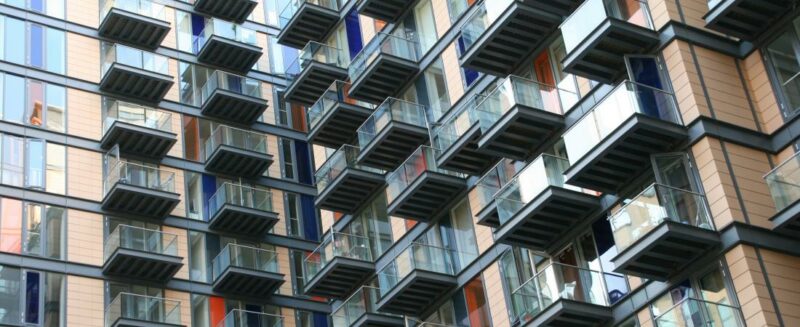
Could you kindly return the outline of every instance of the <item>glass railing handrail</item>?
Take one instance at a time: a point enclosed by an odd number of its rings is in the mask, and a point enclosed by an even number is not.
[[[128,249],[164,255],[177,256],[178,254],[177,234],[167,233],[162,231],[127,225],[119,225],[104,239],[104,260],[107,260],[115,250],[119,248]]]
[[[253,46],[258,46],[257,40],[256,31],[242,26],[242,25],[216,18],[209,18],[205,20],[205,25],[200,34],[201,36],[194,39],[196,43],[196,49],[199,51],[213,36],[217,36],[223,38],[236,42],[243,43]]]
[[[350,83],[338,80],[333,82],[329,88],[322,95],[311,107],[308,107],[307,119],[309,123],[309,129],[313,129],[322,121],[322,117],[339,103],[350,104],[372,110],[376,107],[374,104],[350,98],[347,91],[350,87]]]
[[[568,160],[565,158],[550,154],[544,153],[529,163],[526,167],[522,169],[515,175],[505,184],[504,184],[496,194],[499,198],[499,195],[505,193],[510,189],[519,185],[519,181],[520,177],[526,173],[534,170],[541,167],[534,166],[534,163],[544,160],[544,158],[550,158],[557,161],[563,162]],[[564,186],[562,179],[562,183],[554,186]],[[547,172],[555,173],[555,171],[549,171]],[[568,161],[567,163],[566,163],[568,168]],[[561,172],[563,175],[563,170]]]
[[[373,38],[351,61],[348,70],[348,74],[351,81],[356,81],[366,69],[374,60],[380,54],[386,54],[410,61],[414,62],[418,62],[418,49],[417,42],[407,38],[381,32],[376,34]]]
[[[560,26],[561,33],[563,37],[565,48],[567,53],[571,52],[587,38],[599,26],[605,21],[609,19],[621,20],[645,28],[653,30],[654,26],[646,0],[586,0],[569,15]]]
[[[237,244],[228,243],[212,261],[212,270],[214,279],[218,278],[224,271],[230,267],[234,267],[266,272],[271,272],[276,273],[278,270],[277,253],[276,251]]]
[[[304,258],[304,262],[313,262],[327,264],[333,257],[342,256],[368,261],[372,261],[370,249],[370,238],[366,236],[352,234],[340,232],[331,233],[309,254]],[[360,254],[353,254],[352,249],[359,247],[365,251]]]
[[[800,198],[800,151],[798,153],[784,161],[763,176],[777,210],[781,211],[793,204]]]
[[[284,318],[283,316],[261,312],[238,309],[233,309],[228,312],[224,318],[217,325],[217,327],[248,327],[252,326],[263,327],[282,327]]]
[[[117,100],[113,100],[112,104],[106,111],[106,116],[103,122],[103,133],[107,132],[114,122],[118,121],[161,131],[172,132],[172,116],[170,112],[162,111],[157,109]]]
[[[167,171],[156,168],[119,160],[112,168],[108,169],[104,187],[106,194],[114,184],[119,183],[131,185],[168,192],[175,193],[175,184],[174,186],[175,172]]]
[[[732,305],[704,300],[691,297],[686,297],[670,307],[662,313],[656,316],[654,320],[658,326],[694,326],[700,318],[700,325],[705,326],[718,326],[735,327],[744,326],[743,319],[740,308]],[[686,322],[691,322],[692,324],[687,325]],[[682,311],[676,314],[675,311]],[[731,318],[735,322],[730,322]]]
[[[208,78],[205,83],[201,88],[201,102],[204,103],[211,97],[216,90],[222,90],[254,98],[262,99],[261,81],[243,76],[216,70],[208,76]]]
[[[218,147],[224,145],[244,150],[256,152],[264,154],[268,154],[267,143],[267,135],[260,133],[224,125],[220,125],[215,129],[204,143],[205,158],[207,161]]]
[[[479,4],[477,9],[473,10],[472,14],[466,19],[460,34],[465,52],[469,51],[476,42],[485,32],[488,28],[498,21],[498,17],[508,9],[515,0],[495,0],[493,1],[485,1]]]
[[[105,52],[102,59],[102,73],[104,76],[114,64],[119,64],[156,73],[162,75],[169,75],[169,61],[167,57],[162,55],[119,44],[109,43],[104,43],[103,47]]]
[[[335,180],[345,169],[350,168],[382,175],[386,173],[380,169],[372,167],[360,165],[357,160],[360,153],[360,148],[350,145],[344,144],[326,160],[315,173],[315,179],[318,191],[321,192],[329,186],[331,181]]]
[[[427,117],[425,113],[425,107],[419,104],[395,98],[389,97],[375,109],[371,115],[357,129],[359,147],[364,148],[371,143],[375,136],[387,126],[391,122],[399,122],[424,128],[428,128]]]
[[[102,21],[113,8],[124,10],[136,14],[164,21],[166,21],[165,8],[164,4],[157,3],[150,0],[103,0],[101,5],[100,14],[100,20]]]
[[[620,213],[624,211],[630,206],[636,202],[637,198],[642,197],[651,189],[656,187],[674,190],[674,191],[678,191],[683,193],[690,194],[701,197],[705,196],[704,194],[697,192],[683,189],[666,185],[665,184],[653,183],[647,188],[638,194],[633,198],[622,206],[613,212],[609,218],[611,220],[613,220],[613,217]]]
[[[439,155],[438,150],[426,145],[422,145],[413,153],[394,171],[386,175],[386,192],[388,204],[390,203],[402,192],[419,177],[426,172],[433,172],[453,176],[459,178],[466,178],[468,175],[461,173],[448,170],[438,167],[436,159]]]
[[[281,11],[279,15],[280,25],[281,30],[289,23],[293,17],[298,11],[302,5],[307,3],[312,5],[337,11],[339,10],[338,0],[290,0],[287,4]]]
[[[208,200],[209,208],[209,214],[212,216],[226,204],[255,209],[262,211],[273,211],[272,194],[270,190],[262,188],[256,188],[228,182],[222,184]]]
[[[480,117],[475,107],[468,106],[466,107],[462,107],[461,111],[451,116],[440,125],[432,129],[433,141],[434,146],[441,151],[445,151],[447,150],[474,125],[479,122]]]
[[[561,115],[567,110],[573,107],[579,100],[579,95],[574,92],[514,75],[510,75],[498,84],[476,105],[477,116],[479,116],[481,125],[483,131],[490,129],[503,115],[515,106],[520,105]]]
[[[336,66],[342,68],[347,68],[347,62],[343,50],[321,43],[310,40],[298,54],[294,61],[290,64],[286,70],[287,74],[290,78],[294,78],[296,75],[300,75],[302,71],[306,68],[309,62],[317,62]]]
[[[112,326],[117,319],[128,319],[170,324],[173,325],[181,325],[181,302],[177,300],[122,292],[117,295],[105,308],[106,326]]]

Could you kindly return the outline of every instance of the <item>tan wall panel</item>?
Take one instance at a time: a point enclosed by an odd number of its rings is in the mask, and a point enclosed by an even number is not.
[[[452,103],[456,103],[464,94],[464,85],[461,73],[461,69],[455,47],[455,43],[448,46],[441,55],[444,71],[445,78],[451,104]]]
[[[274,162],[270,166],[267,171],[268,176],[277,179],[281,178],[281,170],[279,149],[278,140],[277,136],[267,134],[267,150],[268,154],[272,155]]]
[[[390,217],[390,222],[392,233],[392,237],[395,242],[399,240],[406,233],[405,220],[401,218],[394,217]]]
[[[507,308],[505,298],[505,292],[503,288],[502,276],[500,270],[498,262],[495,262],[483,271],[483,278],[486,297],[489,307],[492,321],[492,325],[497,327],[504,326],[510,326]]]
[[[176,168],[168,167],[164,166],[160,166],[159,169],[166,172],[170,172],[174,173],[174,177],[175,193],[180,194],[180,200],[177,206],[173,210],[170,215],[181,217],[186,217],[186,206],[184,193],[185,187],[185,182],[184,171]]]
[[[680,0],[681,11],[685,20],[685,23],[691,26],[703,29],[707,31],[711,31],[704,28],[706,24],[703,16],[709,11],[708,2],[707,0]],[[675,20],[679,20],[681,16],[673,16]],[[667,0],[671,1],[675,4],[675,0]]]
[[[103,170],[102,157],[101,153],[71,147],[67,147],[67,193],[69,196],[101,202],[103,194],[103,184],[102,180],[103,176]]]
[[[272,85],[267,83],[262,83],[262,97],[268,101],[268,107],[262,115],[262,121],[267,124],[276,125],[275,115],[275,111],[278,105],[277,100],[274,96],[273,91]],[[271,145],[274,143],[270,142],[269,144]]]
[[[451,25],[449,13],[447,6],[447,1],[437,1],[433,0],[435,1],[431,1],[432,8],[438,39],[442,38],[449,29]]]
[[[183,292],[172,290],[165,290],[164,297],[169,300],[175,300],[180,302],[180,313],[181,323],[186,326],[191,326],[191,297],[190,293]]]
[[[743,201],[751,224],[768,229],[773,228],[770,219],[776,212],[775,206],[765,181],[763,178],[763,174],[771,170],[768,155],[762,152],[734,144],[730,143],[726,143],[731,165],[733,169],[741,195]]]
[[[103,215],[72,209],[67,210],[67,259],[72,262],[96,266],[103,266],[103,251],[98,247],[104,244],[103,231]]]
[[[286,228],[287,224],[286,220],[287,218],[284,202],[284,194],[282,190],[272,189],[271,192],[272,192],[273,208],[275,212],[279,214],[278,217],[278,222],[274,225],[272,233],[278,235],[287,235],[287,231]]]
[[[278,261],[279,273],[283,274],[285,282],[281,285],[278,291],[279,294],[291,296],[293,292],[293,288],[292,283],[290,262],[289,251],[287,248],[279,247],[275,247],[278,257]]]
[[[66,19],[71,22],[94,28],[99,27],[99,5],[100,1],[70,0],[66,0],[65,6],[66,14]]]
[[[736,62],[733,58],[714,51],[699,47],[694,47],[701,69],[708,96],[711,101],[717,119],[742,127],[756,130],[756,123],[753,118],[753,113],[750,108],[741,76],[736,67]]]
[[[166,94],[164,98],[166,100],[176,102],[180,102],[179,77],[178,71],[179,69],[178,61],[174,59],[168,59],[168,71],[173,80],[173,84]]]
[[[176,142],[173,146],[168,153],[168,156],[179,158],[183,158],[184,154],[183,140],[183,136],[182,115],[173,111],[171,114],[171,132],[176,134]],[[180,186],[175,185],[179,188]]]
[[[265,19],[263,1],[257,1],[257,4],[253,10],[251,15],[251,19],[248,20],[251,21],[261,24],[266,24],[266,20]]]
[[[650,309],[646,307],[646,308],[639,311],[636,315],[638,319],[640,327],[655,327],[655,325],[651,317]]]
[[[772,302],[763,277],[763,272],[760,267],[754,248],[744,245],[740,245],[725,253],[725,259],[729,266],[729,270],[746,325],[750,327],[769,326],[778,326],[778,322],[777,317],[771,303]]]
[[[359,19],[361,28],[361,32],[364,45],[368,44],[376,34],[377,32],[375,29],[375,21],[371,18],[363,15],[359,15]]]
[[[773,90],[771,82],[766,70],[760,51],[756,50],[742,61],[742,67],[753,104],[758,115],[763,131],[769,134],[773,133],[782,126],[784,121],[777,98]]]
[[[99,83],[100,79],[100,73],[101,63],[100,59],[101,53],[100,46],[100,42],[96,39],[72,33],[67,33],[67,75],[71,77],[95,83]],[[96,16],[98,12],[94,11],[92,14]],[[83,2],[91,2],[89,1],[80,1]]]
[[[295,313],[294,309],[290,308],[285,308],[285,307],[280,309],[280,313],[283,317],[283,326],[286,327],[294,327],[296,326]]]
[[[262,54],[258,61],[258,70],[265,72],[270,72],[269,56],[268,45],[268,38],[267,34],[261,33],[256,33],[256,40],[257,44],[262,50]],[[260,7],[262,2],[258,2]],[[269,103],[269,105],[273,105],[273,103]]]
[[[687,43],[680,41],[672,41],[662,52],[673,86],[676,100],[682,116],[684,124],[689,124],[701,115],[710,116],[710,112],[700,83],[700,79],[698,74]]]
[[[177,49],[177,25],[175,20],[176,16],[175,8],[170,7],[166,7],[164,12],[166,21],[170,23],[171,28],[163,41],[160,46],[172,49]]]
[[[657,30],[664,26],[670,21],[671,17],[678,17],[675,14],[675,8],[673,0],[650,0],[647,2],[649,7],[654,25]]]
[[[581,96],[583,96],[589,93],[592,89],[590,80],[585,78],[576,76],[576,78],[578,86],[578,92],[579,92]]]
[[[177,236],[177,244],[178,256],[183,258],[182,261],[183,265],[179,271],[175,274],[174,278],[188,280],[189,278],[189,255],[188,251],[189,247],[188,238],[188,234],[187,230],[179,228],[168,226],[163,226],[161,230],[165,233],[173,234]]]
[[[800,257],[793,256],[762,249],[760,252],[769,278],[773,293],[777,302],[785,326],[800,326],[800,273]]]
[[[66,281],[67,284],[66,289],[67,293],[66,298],[66,324],[70,327],[104,327],[104,292],[103,281],[98,279],[93,279],[69,275]]]
[[[793,144],[788,146],[772,157],[775,159],[773,161],[775,164],[777,166],[793,157],[796,153],[794,149]]]
[[[694,157],[699,174],[716,228],[720,229],[734,221],[744,221],[743,214],[738,202],[732,180],[721,149],[721,145],[718,140],[706,137],[691,147],[691,151]]]
[[[99,141],[102,137],[101,116],[102,118],[101,99],[99,95],[71,88],[67,88],[67,130],[69,135],[77,136]]]

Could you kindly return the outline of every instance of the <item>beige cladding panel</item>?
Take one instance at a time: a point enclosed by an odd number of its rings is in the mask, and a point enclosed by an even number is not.
[[[390,217],[390,226],[391,226],[393,242],[396,242],[404,236],[406,232],[406,228],[405,226],[406,222],[404,219],[396,217]]]
[[[268,47],[268,35],[263,33],[256,33],[256,41],[258,46],[262,48],[262,54],[257,63],[258,70],[264,72],[270,72],[270,61]],[[270,102],[270,106],[274,103]],[[259,6],[261,3],[259,1]]]
[[[71,77],[94,83],[100,83],[101,56],[100,42],[96,39],[73,33],[66,33],[67,37],[67,75]]]
[[[176,17],[176,10],[171,7],[165,7],[164,13],[166,19],[170,24],[170,29],[164,40],[162,41],[161,46],[167,48],[173,49],[177,49],[177,25],[175,21]]]
[[[442,38],[449,29],[451,25],[450,16],[447,4],[447,1],[439,0],[430,0],[431,3],[438,39]]]
[[[267,124],[276,125],[275,116],[275,108],[278,102],[277,99],[275,99],[272,85],[267,83],[262,83],[262,97],[267,100],[268,104],[267,108],[262,115],[262,121]]]
[[[444,51],[441,56],[443,65],[444,72],[449,98],[451,103],[456,103],[464,94],[464,83],[462,79],[461,68],[456,51],[455,43],[451,43]]]
[[[711,116],[703,93],[699,75],[691,55],[690,44],[680,41],[674,41],[662,50],[662,54],[673,85],[675,98],[681,113],[684,124],[688,125],[700,116]]]
[[[188,235],[187,230],[179,228],[167,226],[162,227],[162,232],[175,235],[177,236],[177,246],[178,256],[182,258],[183,265],[174,277],[178,279],[189,280],[189,255],[188,251],[189,247],[188,242]]]
[[[760,252],[764,263],[773,293],[779,309],[785,326],[800,326],[800,273],[800,257],[793,256],[762,249]]]
[[[100,202],[103,195],[103,162],[101,153],[72,147],[67,147],[67,194],[70,196]]]
[[[67,210],[67,261],[95,266],[103,266],[103,246],[104,242],[103,233],[104,228],[103,223],[103,216],[99,214],[73,209]]]
[[[93,28],[97,28],[99,25],[99,14],[100,6],[99,8],[100,1],[72,0],[66,0],[65,6],[66,14],[66,20],[75,23]]]
[[[725,259],[729,267],[730,277],[733,282],[734,290],[737,296],[746,325],[750,327],[773,326],[779,326],[778,321],[766,283],[764,276],[759,264],[755,249],[752,247],[744,245],[740,245],[728,251],[725,255]]]
[[[191,294],[189,293],[172,290],[165,290],[164,294],[164,298],[169,300],[180,301],[180,312],[181,324],[187,326],[191,326]]]
[[[272,233],[278,235],[287,235],[287,231],[286,229],[287,223],[286,221],[287,217],[285,208],[284,195],[283,190],[273,189],[270,191],[272,192],[273,208],[274,212],[278,213],[278,222],[274,225]]]
[[[268,168],[267,173],[269,177],[276,178],[281,178],[281,173],[279,147],[278,137],[273,135],[267,134],[267,150],[268,154],[272,155],[274,163]]]
[[[180,102],[180,97],[179,90],[180,86],[179,79],[179,65],[177,60],[169,58],[168,63],[168,72],[170,76],[171,76],[173,80],[173,84],[166,94],[164,98],[166,100],[174,102]]]
[[[722,121],[753,130],[757,129],[754,119],[742,81],[743,77],[738,72],[735,59],[717,52],[700,47],[694,46],[695,52],[701,71],[707,95],[711,102],[716,118]]]
[[[277,256],[279,273],[284,274],[284,283],[280,287],[278,291],[279,294],[290,296],[293,294],[293,288],[291,274],[291,263],[289,255],[289,249],[282,247],[276,247]]]
[[[295,310],[291,308],[280,308],[280,313],[283,317],[283,327],[295,327],[296,325],[295,314]]]
[[[489,306],[492,322],[492,326],[498,327],[501,326],[510,326],[507,304],[503,299],[505,299],[505,293],[503,285],[503,279],[498,262],[495,262],[483,271],[483,277],[486,299]]]
[[[184,154],[183,141],[183,137],[182,114],[175,112],[171,112],[171,132],[176,134],[176,143],[172,147],[168,153],[168,157],[169,156],[177,158],[183,158]],[[180,185],[176,185],[177,187],[181,187]]]
[[[739,188],[742,200],[747,211],[750,224],[769,229],[773,228],[770,218],[776,214],[776,210],[770,192],[762,175],[771,170],[768,154],[731,143],[726,143],[726,147],[730,159],[730,163]]]
[[[367,16],[359,15],[359,19],[361,28],[361,32],[364,45],[368,44],[376,34],[377,32],[375,29],[375,20]]]
[[[696,163],[699,174],[716,228],[721,229],[734,221],[744,221],[744,217],[740,208],[731,176],[725,161],[720,142],[716,139],[705,137],[691,147],[691,151]]]
[[[104,327],[104,287],[103,280],[82,277],[70,275],[66,279],[66,325],[69,327]]]
[[[754,107],[758,114],[762,129],[765,133],[772,134],[783,125],[784,119],[769,76],[768,76],[765,64],[763,60],[761,51],[757,50],[741,61],[741,65]]]
[[[102,118],[101,99],[100,95],[95,94],[72,88],[67,88],[67,130],[68,134],[98,141],[102,138],[101,131],[102,133]]]

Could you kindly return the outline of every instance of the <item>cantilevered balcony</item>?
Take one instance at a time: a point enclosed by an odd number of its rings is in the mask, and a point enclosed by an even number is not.
[[[502,82],[479,104],[477,109],[481,114],[480,124],[482,137],[476,142],[480,151],[500,157],[504,157],[519,160],[525,160],[558,132],[564,128],[564,118],[562,114],[574,105],[578,99],[577,94],[566,90],[559,89],[515,76],[510,76]]]
[[[117,145],[122,153],[141,157],[160,159],[165,157],[177,140],[177,135],[172,132],[172,117],[171,113],[112,99],[106,99],[104,103],[105,107],[105,118],[103,122],[104,135],[101,141],[101,148],[108,150]]]
[[[318,193],[314,204],[319,208],[332,211],[351,214],[356,212],[363,204],[385,184],[384,171],[379,169],[357,164],[357,158],[360,152],[359,148],[348,145],[344,145],[330,156],[326,162],[317,170],[315,177]]]
[[[170,24],[165,17],[165,5],[148,0],[102,0],[100,10],[101,23],[97,30],[100,35],[118,42],[126,43],[149,49],[156,49],[170,31]]]
[[[525,165],[525,161],[515,161],[508,159],[502,159],[499,163],[492,168],[478,180],[468,194],[471,211],[478,219],[477,223],[481,225],[496,228],[500,226],[499,215],[496,201],[494,197],[496,193],[514,177]]]
[[[621,187],[628,185],[637,177],[649,169],[652,154],[669,152],[677,145],[685,141],[688,133],[682,123],[673,95],[664,91],[647,86],[630,82],[623,82],[601,100],[563,135],[571,167],[565,172],[568,184],[604,192],[616,193]]]
[[[351,84],[341,81],[336,81],[331,84],[314,105],[308,108],[307,118],[309,126],[308,142],[331,148],[338,148],[343,145],[357,142],[357,130],[373,112],[375,106],[370,103],[353,99],[348,94]]]
[[[429,138],[427,120],[424,107],[418,104],[388,97],[357,130],[358,142],[361,153],[358,159],[359,163],[388,170],[396,168],[400,164],[421,144],[426,143]]]
[[[378,288],[370,286],[362,286],[339,306],[332,314],[333,327],[405,327],[403,316],[378,311],[377,304],[380,294]]]
[[[797,154],[785,161],[764,176],[776,208],[779,212],[771,218],[774,230],[794,236],[800,236],[800,154]]]
[[[704,17],[707,28],[742,39],[750,41],[755,41],[769,28],[775,24],[781,17],[794,10],[797,2],[793,0],[708,0],[709,11]]]
[[[104,244],[104,257],[103,274],[110,275],[136,280],[142,280],[160,283],[167,283],[183,265],[183,258],[178,255],[177,235],[166,233],[160,231],[125,225],[118,225],[106,238]]]
[[[442,168],[472,175],[481,175],[497,161],[499,158],[478,149],[478,141],[482,135],[481,131],[480,120],[486,118],[486,113],[476,109],[476,103],[484,97],[478,97],[469,102],[440,125],[432,128],[432,143],[438,150],[437,165]]]
[[[275,224],[278,220],[278,213],[274,211],[272,194],[268,189],[247,187],[239,184],[225,183],[208,199],[209,223],[209,229],[240,237],[247,237],[261,239]]]
[[[543,1],[520,0],[496,0],[482,2],[472,13],[461,30],[460,40],[463,50],[461,61],[461,65],[468,68],[489,74],[502,76],[512,73],[551,33],[562,22],[562,16],[558,14],[549,12],[533,6],[529,3]],[[573,0],[568,2],[578,2]]]
[[[289,80],[289,85],[284,96],[287,101],[308,106],[313,105],[328,90],[332,83],[338,80],[344,80],[348,77],[347,70],[347,58],[341,49],[334,48],[327,45],[311,41],[305,46],[296,59],[287,70],[287,76]]]
[[[105,327],[170,327],[187,326],[182,321],[181,302],[176,300],[141,295],[129,293],[119,293],[110,303],[105,310]]]
[[[566,159],[546,154],[543,154],[532,162],[495,195],[500,225],[494,233],[497,242],[528,248],[537,251],[552,253],[558,241],[564,239],[569,232],[579,229],[586,218],[600,209],[600,200],[593,192],[584,190],[565,184],[563,173],[570,165]]]
[[[655,322],[657,327],[682,326],[713,326],[736,327],[746,327],[740,308],[732,306],[728,304],[718,303],[692,298],[686,298],[655,318]]]
[[[410,7],[415,2],[412,0],[360,0],[357,5],[357,9],[360,14],[386,22],[396,22]]]
[[[168,58],[164,56],[119,44],[102,43],[102,78],[100,82],[100,90],[115,94],[119,96],[145,102],[156,103],[161,101],[173,84],[173,77],[169,75]]]
[[[102,209],[124,215],[144,217],[155,219],[161,219],[168,215],[177,205],[180,200],[180,195],[175,192],[175,173],[162,170],[155,167],[142,165],[121,161],[110,162],[106,165],[104,185],[104,197],[102,201]]]
[[[406,161],[386,178],[387,184],[386,192],[389,215],[393,216],[421,221],[427,221],[434,218],[447,204],[453,200],[466,189],[466,175],[439,168],[436,163],[436,150],[428,146],[420,146]]]
[[[652,50],[658,43],[658,33],[653,30],[653,25],[647,4],[645,0],[586,0],[561,26],[561,33],[563,37],[567,55],[563,62],[565,71],[600,82],[608,84],[614,83],[626,72],[625,55],[645,54]]]
[[[382,33],[378,33],[352,60],[349,67],[349,77],[352,84],[349,95],[356,98],[375,103],[379,103],[388,97],[393,97],[419,72],[418,57],[418,44],[412,40],[393,35]]]
[[[279,16],[281,31],[278,36],[278,43],[300,49],[310,41],[323,41],[328,34],[339,20],[339,0],[296,0],[294,1],[288,1],[287,7],[283,8]]]
[[[235,123],[248,125],[254,123],[264,112],[268,106],[268,102],[262,96],[261,82],[257,80],[216,70],[208,78],[201,90],[201,111],[203,115],[221,119]]]
[[[240,25],[230,22],[214,18],[207,19],[201,37],[195,38],[195,51],[197,51],[197,60],[201,63],[244,74],[248,72],[256,63],[262,54],[262,48],[258,46],[256,32],[253,30],[245,28]]]
[[[267,151],[267,135],[223,125],[216,128],[205,142],[204,148],[205,156],[205,170],[229,176],[252,178],[260,177],[273,162],[273,157]]]
[[[665,281],[675,273],[682,271],[688,265],[720,244],[719,236],[715,229],[707,207],[704,195],[659,184],[653,184],[626,204],[609,218],[616,246],[619,252],[612,260],[617,272],[660,281]]]
[[[256,0],[194,0],[194,7],[195,11],[207,14],[212,16],[221,18],[225,20],[232,21],[239,23],[243,23],[252,12],[259,2]]]
[[[278,272],[278,262],[277,253],[273,251],[257,248],[234,244],[229,244],[212,260],[213,281],[212,288],[216,292],[228,295],[263,299],[273,294],[284,282],[284,275]]]
[[[335,232],[327,235],[321,245],[304,259],[304,271],[306,278],[304,293],[311,296],[319,296],[331,298],[344,298],[351,294],[354,289],[363,284],[366,278],[375,273],[375,268],[370,247],[370,241],[367,237],[362,236]]]
[[[223,320],[218,323],[216,327],[284,327],[284,317],[282,316],[259,312],[236,309],[230,310]]]

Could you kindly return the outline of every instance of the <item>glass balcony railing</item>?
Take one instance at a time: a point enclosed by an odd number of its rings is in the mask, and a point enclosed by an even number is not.
[[[363,286],[343,302],[337,310],[333,312],[332,317],[333,327],[350,327],[363,316],[366,314],[378,314],[388,316],[402,317],[398,315],[379,312],[377,308],[377,303],[380,297],[378,288],[369,286]]]
[[[103,48],[102,65],[102,75],[106,74],[113,64],[119,64],[164,75],[169,75],[168,68],[168,57],[119,44],[104,43],[102,47]]]
[[[420,321],[412,318],[406,317],[405,318],[405,326],[408,327],[457,327],[457,325],[453,325],[435,322],[424,321]]]
[[[110,168],[107,168],[107,174],[104,185],[104,194],[108,193],[116,183],[131,185],[159,191],[175,193],[175,173],[158,169],[159,168],[131,163],[129,162],[119,161]]]
[[[299,53],[296,59],[291,63],[286,71],[290,80],[294,80],[311,62],[315,62],[335,66],[344,69],[346,69],[348,65],[347,58],[342,50],[318,42],[310,41],[306,45]]]
[[[332,181],[336,179],[345,169],[350,168],[383,175],[385,172],[379,169],[358,164],[357,159],[360,153],[360,149],[357,147],[349,145],[343,145],[327,159],[323,165],[318,169],[315,175],[315,179],[318,191],[320,193],[328,187]]]
[[[689,191],[658,184],[653,184],[627,203],[609,218],[616,246],[620,253],[656,228],[664,221],[668,221],[714,231],[713,223],[703,195]]]
[[[780,211],[795,203],[800,197],[800,152],[789,159],[785,161],[764,176],[764,177],[777,210]]]
[[[258,47],[256,34],[255,30],[249,29],[242,26],[242,25],[216,18],[205,19],[205,26],[199,37],[194,37],[195,52],[199,52],[212,37],[216,36],[230,40],[235,42],[242,43]]]
[[[415,270],[420,270],[449,275],[453,275],[456,273],[453,258],[457,255],[456,251],[447,248],[424,244],[415,242],[410,245],[389,264],[377,274],[380,287],[380,295],[383,296],[387,294],[407,276]]]
[[[675,305],[664,313],[655,318],[656,326],[661,327],[679,327],[702,326],[741,327],[745,327],[740,309],[726,304],[712,302],[691,298],[686,298]]]
[[[154,230],[126,225],[119,225],[113,232],[106,237],[104,244],[104,261],[108,259],[118,248],[134,250],[152,254],[178,256],[178,252],[177,235]]]
[[[209,216],[212,217],[226,204],[254,209],[269,212],[273,211],[272,193],[269,190],[249,187],[237,184],[229,183],[225,183],[208,199],[209,212]]]
[[[500,189],[510,181],[517,172],[513,164],[509,164],[508,160],[505,159],[500,162],[477,181],[471,193],[470,200],[470,205],[474,213],[478,213],[494,201],[495,196]]]
[[[282,316],[258,312],[237,309],[233,309],[226,315],[224,319],[217,324],[217,327],[283,327],[283,318]]]
[[[352,60],[350,64],[348,73],[351,81],[356,81],[364,72],[369,65],[381,54],[389,55],[416,63],[418,60],[418,46],[416,42],[410,39],[384,33],[378,33]]]
[[[127,319],[155,323],[162,324],[181,325],[181,305],[180,301],[162,298],[128,293],[120,293],[110,302],[105,311],[106,327],[113,326],[114,322],[120,319]]]
[[[636,113],[676,124],[683,125],[672,93],[633,82],[626,81],[622,83],[601,100],[586,114],[568,130],[563,135],[570,164],[574,164],[626,121]]]
[[[277,253],[274,251],[252,247],[229,243],[220,252],[212,261],[212,269],[214,281],[218,279],[224,271],[231,267],[241,268],[256,271],[274,273],[278,273],[278,260]]]
[[[368,109],[372,109],[376,108],[373,104],[363,101],[352,99],[348,95],[351,84],[343,81],[335,81],[325,92],[314,105],[308,108],[308,115],[309,129],[314,129],[322,120],[326,113],[327,113],[338,104],[342,103],[354,105]]]
[[[114,122],[118,121],[151,129],[168,132],[172,132],[172,117],[171,113],[127,102],[115,100],[108,100],[105,118],[103,121],[103,133],[105,133],[110,129]]]
[[[504,114],[518,105],[538,109],[557,114],[562,114],[578,102],[579,96],[573,92],[557,88],[512,75],[507,78],[496,87],[482,102],[478,104],[477,110],[481,113],[481,129],[485,131],[491,128]]]
[[[291,1],[287,1],[288,3],[286,7],[284,7],[279,16],[280,28],[283,29],[287,26],[294,16],[304,4],[314,5],[319,7],[326,8],[331,10],[338,11],[339,9],[339,0],[293,0]]]
[[[485,115],[484,112],[476,110],[476,108],[472,106],[467,106],[459,113],[449,118],[449,119],[433,130],[433,145],[439,150],[443,152],[448,150],[465,133],[475,124],[482,120]]]
[[[204,105],[208,99],[212,96],[215,90],[221,90],[255,98],[262,99],[261,82],[257,80],[241,76],[220,71],[214,71],[208,78],[206,82],[201,89],[201,101]]]
[[[461,39],[463,43],[464,53],[468,52],[477,41],[493,23],[495,23],[498,19],[515,0],[495,0],[493,1],[486,1],[478,5],[479,7],[470,15],[461,31]]]
[[[560,27],[565,47],[567,53],[571,53],[601,25],[608,19],[613,19],[622,21],[648,29],[653,29],[653,24],[646,0],[586,0],[583,4],[574,11],[564,22]]]
[[[166,20],[165,9],[165,5],[148,0],[101,0],[100,9],[100,21],[103,21],[104,19],[112,9],[120,9],[135,14],[164,21]]]
[[[383,130],[390,122],[398,122],[412,125],[427,128],[427,120],[424,107],[418,104],[394,98],[387,98],[382,104],[378,106],[370,117],[357,129],[359,145],[362,149],[369,145],[379,132]]]
[[[386,193],[387,197],[387,203],[392,203],[397,196],[401,193],[414,181],[425,172],[434,172],[454,176],[461,178],[467,178],[464,174],[454,172],[439,168],[436,162],[436,158],[438,155],[438,151],[428,146],[420,146],[414,153],[409,156],[404,163],[399,166],[396,170],[388,175],[386,179],[387,183]]]
[[[214,130],[204,144],[205,159],[209,160],[211,156],[218,147],[224,145],[239,149],[266,154],[268,153],[267,146],[267,135],[255,132],[223,125],[220,125]]]
[[[326,267],[328,263],[336,257],[340,257],[369,262],[373,261],[372,254],[370,248],[370,241],[368,237],[343,233],[333,233],[325,239],[322,244],[304,259],[304,271],[308,281],[312,280],[316,274]]]

